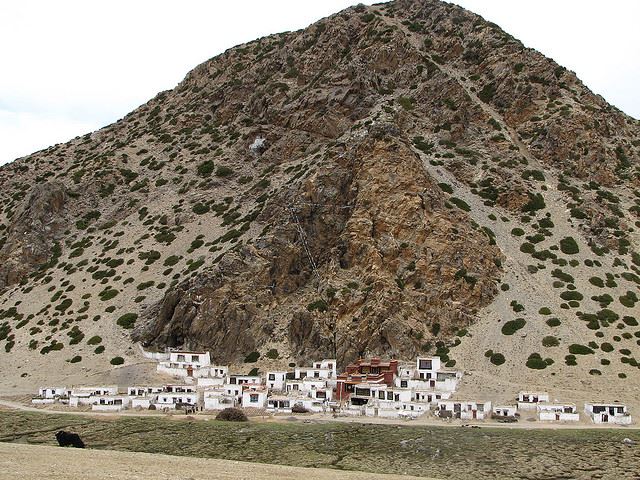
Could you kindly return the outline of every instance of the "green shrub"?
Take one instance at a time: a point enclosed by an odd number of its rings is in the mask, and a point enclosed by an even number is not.
[[[260,357],[260,353],[256,351],[254,351],[247,355],[244,360],[245,363],[255,363]]]
[[[502,334],[507,335],[512,335],[516,332],[521,329],[525,326],[526,322],[524,318],[516,318],[518,319],[508,321],[504,324],[501,330]]]
[[[244,422],[248,421],[246,414],[241,409],[229,407],[222,410],[216,415],[216,420],[223,421],[240,422]]]
[[[529,201],[521,207],[521,211],[526,212],[533,212],[544,209],[546,206],[544,198],[542,194],[538,193],[533,194],[528,192]]]
[[[613,311],[609,309],[603,309],[596,313],[598,319],[602,321],[612,323],[618,320],[619,318],[618,314]]]
[[[307,310],[310,311],[314,311],[316,310],[320,312],[325,312],[328,310],[328,306],[327,302],[323,299],[319,299],[311,303],[307,306]]]
[[[415,107],[415,101],[413,98],[400,96],[397,100],[400,105],[406,110],[413,110]]]
[[[559,340],[554,336],[545,336],[542,341],[542,345],[545,347],[555,347],[559,345]]]
[[[77,363],[81,361],[82,360],[82,356],[77,355],[75,356],[69,360],[69,363]]]
[[[210,208],[208,204],[197,203],[193,205],[192,210],[195,213],[199,215],[205,214],[209,212]]]
[[[92,337],[87,341],[88,346],[89,345],[97,345],[101,343],[102,342],[102,338],[99,336],[96,335]]]
[[[524,242],[520,247],[520,251],[523,253],[529,254],[533,254],[535,251],[535,246],[532,244],[528,242]]]
[[[619,300],[622,305],[628,308],[633,308],[638,301],[638,296],[632,291],[627,291],[625,295],[619,297]]]
[[[122,357],[118,356],[115,357],[114,357],[110,360],[110,364],[114,365],[115,366],[124,364],[124,360]]]
[[[486,103],[490,102],[496,93],[496,86],[491,83],[484,85],[482,89],[478,94],[478,98],[482,101]]]
[[[104,352],[105,350],[105,349],[104,345],[99,345],[94,351],[95,354],[100,354]]]
[[[438,183],[438,184],[442,191],[449,194],[453,194],[453,189],[449,184],[445,183]]]
[[[609,353],[613,351],[614,349],[614,348],[610,343],[606,342],[603,342],[600,347],[602,350],[603,351]]]
[[[225,166],[218,166],[216,170],[215,175],[219,177],[225,177],[229,176],[233,174],[233,170],[229,167]]]
[[[465,211],[465,212],[469,212],[471,209],[469,205],[463,200],[452,196],[449,200],[459,208]]]
[[[566,283],[574,283],[575,281],[574,277],[570,274],[566,273],[559,269],[554,269],[551,273],[552,276]]]
[[[519,303],[515,300],[512,300],[510,303],[511,308],[512,306],[513,311],[517,313],[522,311],[525,309],[523,305]]]
[[[275,359],[279,358],[279,353],[277,349],[271,349],[267,352],[266,357],[270,359]]]
[[[578,301],[582,301],[584,297],[581,293],[574,290],[573,291],[569,290],[566,291],[561,293],[560,296],[563,300],[567,300],[568,301],[573,300]]]
[[[142,260],[146,260],[144,265],[151,265],[161,257],[161,255],[159,251],[151,250],[147,252],[141,252],[138,256],[138,258]]]
[[[197,174],[202,177],[206,177],[205,178],[210,176],[214,170],[214,163],[210,159],[199,164],[197,168]]]
[[[547,307],[543,307],[539,310],[539,314],[544,315],[550,315],[552,313],[550,309]]]
[[[180,257],[175,255],[174,255],[167,257],[164,262],[164,266],[174,266],[180,261]]]
[[[575,240],[571,237],[564,237],[560,242],[560,248],[563,253],[569,255],[575,254],[579,253],[579,248]]]
[[[547,363],[541,357],[538,353],[532,353],[528,358],[526,362],[526,366],[531,369],[535,369],[539,370],[544,369],[547,367]]]
[[[109,287],[108,287],[101,291],[98,295],[101,301],[107,301],[113,298],[119,294],[118,290],[113,289]]]
[[[584,355],[593,354],[594,352],[592,349],[586,346],[578,344],[573,344],[569,346],[569,351],[571,354],[578,355]]]
[[[602,288],[604,288],[604,282],[601,278],[594,276],[589,279],[589,282],[593,285]]]
[[[499,353],[494,353],[490,355],[490,362],[495,365],[498,366],[504,364],[506,360],[503,354]]]
[[[560,325],[561,323],[561,322],[558,318],[554,317],[549,319],[546,322],[547,325],[551,327],[556,327]]]
[[[133,328],[138,317],[139,316],[135,313],[126,313],[117,319],[117,320],[116,324],[125,329],[131,329]]]

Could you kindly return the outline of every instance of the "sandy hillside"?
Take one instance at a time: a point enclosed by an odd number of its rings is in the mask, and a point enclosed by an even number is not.
[[[132,480],[153,478],[158,480],[179,478],[193,480],[226,479],[275,479],[282,480],[303,478],[307,479],[340,480],[390,479],[399,478],[406,479],[419,478],[397,475],[379,475],[370,473],[348,472],[324,469],[313,469],[198,458],[178,457],[156,454],[70,449],[62,449],[58,447],[1,443],[0,448],[0,480],[9,479],[21,479],[25,480],[38,479],[93,480],[114,479]]]

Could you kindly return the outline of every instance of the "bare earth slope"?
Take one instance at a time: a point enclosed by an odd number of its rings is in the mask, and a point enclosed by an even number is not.
[[[276,479],[329,479],[333,480],[396,479],[425,478],[407,476],[352,472],[324,469],[316,469],[189,457],[178,457],[166,455],[145,453],[91,450],[82,450],[70,448],[62,449],[58,447],[0,443],[0,480],[16,479],[33,480],[37,479],[96,480],[111,479],[120,480],[134,480],[150,478],[165,479],[174,479],[179,472],[180,478],[191,478],[200,480],[223,479],[248,480],[258,478],[267,480]]]
[[[474,14],[440,1],[398,1],[375,6],[350,8],[300,31],[270,36],[232,49],[196,67],[175,89],[162,93],[120,121],[94,133],[22,158],[0,169],[2,212],[0,334],[3,386],[25,386],[71,375],[92,375],[107,371],[114,356],[130,367],[141,360],[131,337],[149,347],[180,346],[211,349],[216,362],[241,362],[251,351],[261,353],[260,368],[334,355],[343,363],[366,353],[410,358],[421,352],[436,353],[468,371],[468,393],[510,393],[521,386],[538,385],[633,401],[638,391],[640,245],[640,124],[589,91],[573,74]]]

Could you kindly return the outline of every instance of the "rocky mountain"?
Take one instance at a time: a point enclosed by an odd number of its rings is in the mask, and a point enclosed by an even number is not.
[[[194,68],[176,88],[162,93],[111,126],[17,160],[1,168],[0,333],[2,371],[13,383],[37,378],[51,364],[58,372],[99,371],[140,360],[133,340],[150,349],[179,346],[210,349],[216,361],[270,366],[335,355],[341,364],[366,353],[410,358],[421,352],[436,353],[488,380],[519,371],[512,382],[569,385],[631,393],[638,388],[640,255],[640,123],[596,96],[572,73],[473,13],[437,0],[400,0],[372,6],[357,5],[296,32],[277,34],[236,47]]]

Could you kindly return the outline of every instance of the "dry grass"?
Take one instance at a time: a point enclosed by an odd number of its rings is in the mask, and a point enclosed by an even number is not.
[[[622,441],[626,436],[640,442],[637,431],[603,430],[550,430],[538,431],[483,428],[479,429],[331,423],[291,423],[269,424],[252,422],[241,424],[211,421],[178,421],[159,418],[117,418],[105,420],[79,416],[8,412],[0,412],[0,441],[54,445],[54,431],[65,429],[78,432],[90,448],[122,450],[309,467],[462,479],[490,478],[539,479],[545,478],[606,479],[634,478],[640,468],[639,446],[624,446]]]

